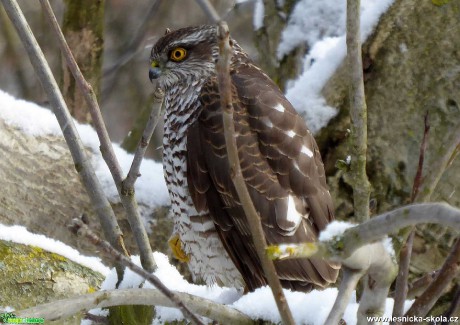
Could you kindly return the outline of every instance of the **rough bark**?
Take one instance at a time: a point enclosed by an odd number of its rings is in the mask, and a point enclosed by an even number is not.
[[[22,131],[14,129],[0,121],[0,177],[3,183],[2,190],[0,194],[0,223],[9,225],[16,224],[26,226],[30,231],[43,234],[61,241],[89,255],[95,255],[94,248],[87,242],[71,235],[67,227],[71,220],[85,212],[88,216],[91,228],[101,235],[101,228],[92,208],[88,197],[79,180],[69,152],[62,137],[52,136],[44,136],[34,137],[26,135]],[[153,233],[150,238],[153,249],[165,252],[167,248],[167,238],[170,234],[172,227],[172,222],[167,216],[168,208],[160,208],[155,211],[141,206],[143,217],[150,221],[148,227]],[[131,253],[136,254],[137,249],[121,204],[115,204],[114,208],[124,235],[127,247]]]
[[[102,65],[104,10],[105,0],[100,0],[96,1],[90,0],[66,0],[66,7],[64,15],[63,30],[65,37],[83,74],[95,91],[97,97],[99,97],[100,89],[100,81]],[[63,60],[63,76],[62,83],[63,95],[66,100],[72,115],[80,122],[90,122],[90,117],[89,112],[82,93],[80,92],[70,71]]]
[[[18,309],[22,309],[56,300],[97,291],[104,278],[101,274],[73,262],[57,254],[47,252],[37,247],[23,245],[0,240],[0,306],[9,306]],[[65,320],[64,324],[77,323],[77,319],[81,318],[82,314],[77,314]]]

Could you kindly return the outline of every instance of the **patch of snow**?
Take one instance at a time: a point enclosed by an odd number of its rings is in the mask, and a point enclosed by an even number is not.
[[[336,109],[327,105],[325,99],[321,96],[321,91],[326,83],[344,59],[346,54],[345,36],[340,37],[335,37],[327,38],[315,44],[305,59],[305,71],[286,92],[286,97],[296,109],[300,113],[305,117],[308,126],[312,133],[318,132],[321,128],[327,124],[330,119],[334,117],[337,113]]]
[[[295,6],[289,18],[288,24],[282,33],[281,40],[278,47],[277,52],[278,59],[280,59],[302,43],[307,43],[310,47],[319,40],[325,37],[331,37],[338,36],[344,33],[345,27],[345,20],[346,2],[341,0],[325,0],[321,1],[311,0],[300,0]]]
[[[408,50],[407,44],[405,43],[401,43],[399,46],[400,52],[402,53],[406,53]]]
[[[257,30],[263,27],[264,25],[264,18],[265,10],[263,0],[256,0],[255,4],[254,5],[254,11],[253,22],[254,30]]]
[[[345,161],[347,165],[350,165],[351,163],[351,155],[347,155],[346,160]]]
[[[24,226],[8,226],[0,224],[0,239],[26,245],[35,246],[50,252],[58,254],[76,263],[80,264],[100,273],[105,276],[109,275],[110,269],[101,263],[100,257],[90,257],[81,255],[77,250],[59,241],[47,237],[43,235],[30,233]]]
[[[0,120],[3,120],[6,124],[17,128],[31,136],[63,136],[58,123],[52,111],[41,107],[33,103],[18,99],[0,90]],[[140,171],[141,175],[138,179],[135,185],[136,197],[139,203],[152,208],[169,204],[169,197],[164,178],[162,164],[145,158],[142,163]],[[80,124],[74,120],[83,144],[93,152],[92,159],[92,163],[96,174],[103,187],[105,194],[111,202],[119,202],[119,198],[117,190],[109,170],[104,161],[99,149],[99,141],[96,132],[90,125],[84,124]],[[133,155],[128,153],[117,144],[113,144],[114,150],[125,176],[129,170],[133,159]]]
[[[382,242],[383,246],[390,256],[395,257],[396,255],[393,245],[392,239],[388,237],[387,237],[382,240]]]
[[[0,313],[4,313],[16,311],[15,310],[13,307],[9,306],[0,306]]]
[[[283,31],[277,51],[277,56],[280,59],[302,43],[308,44],[308,47],[312,47],[316,42],[329,37],[335,37],[344,35],[346,30],[346,1],[338,0],[325,0],[321,1],[309,0],[302,0],[297,3],[290,16],[287,26]],[[377,23],[382,13],[384,13],[395,0],[361,0],[361,26],[362,42],[368,37]]]
[[[226,288],[215,286],[210,287],[205,285],[198,285],[187,282],[174,266],[170,264],[167,256],[159,252],[154,252],[154,257],[157,264],[158,268],[154,273],[169,289],[180,292],[184,292],[215,301],[224,304],[231,304],[242,296],[235,288]],[[183,317],[180,311],[174,308],[164,307],[156,307],[156,320],[153,324],[161,324],[168,321],[169,322],[182,319]],[[118,288],[137,288],[144,283],[144,279],[128,269],[125,272],[124,279]],[[110,290],[115,288],[117,277],[115,269],[112,269],[110,273],[106,278],[101,287],[101,290]],[[132,256],[132,260],[135,264],[140,266],[140,261],[139,256]],[[148,282],[141,287],[146,288],[156,288]]]
[[[286,28],[283,32],[281,41],[278,50],[279,59],[301,43],[307,42],[310,49],[304,60],[304,71],[296,80],[289,83],[286,95],[297,111],[305,117],[307,124],[312,132],[316,133],[330,121],[337,113],[335,108],[328,106],[321,93],[323,87],[343,61],[346,55],[345,28],[345,2],[337,0],[316,1],[310,0],[302,0],[297,4]],[[394,0],[362,0],[361,5],[361,40],[366,40],[373,30],[382,14],[390,7]]]
[[[338,236],[342,234],[348,229],[353,227],[357,225],[348,222],[335,220],[327,225],[327,227],[322,231],[321,232],[318,237],[319,241],[327,241],[333,239],[333,237]]]
[[[281,321],[271,290],[268,286],[257,289],[253,292],[243,295],[235,289],[223,288],[216,286],[210,287],[188,283],[169,262],[167,257],[161,253],[155,252],[154,256],[159,268],[155,273],[169,289],[192,294],[224,304],[234,308],[254,319],[261,319],[277,323]],[[289,305],[293,314],[296,324],[305,324],[318,325],[323,324],[337,296],[338,290],[334,288],[328,288],[321,291],[314,290],[309,293],[295,292],[288,290],[284,290]],[[176,308],[156,307],[157,317],[152,324],[163,324],[167,322],[182,319],[182,315]],[[356,316],[359,305],[356,301],[356,295],[354,294],[346,309],[343,317],[347,324],[356,324],[357,320]],[[141,278],[127,270],[125,274],[125,279],[121,284],[121,288],[137,288],[144,282]],[[113,268],[100,290],[114,289],[116,280],[116,273]],[[385,317],[391,316],[393,305],[393,299],[386,299]],[[132,257],[133,262],[140,266],[139,257]],[[413,301],[408,301],[405,306],[407,311]],[[152,288],[151,284],[147,283],[143,287]]]

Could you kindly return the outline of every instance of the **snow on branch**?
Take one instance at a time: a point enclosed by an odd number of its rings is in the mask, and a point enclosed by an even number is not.
[[[316,243],[307,243],[287,245],[271,246],[267,248],[268,255],[274,259],[278,259],[306,257],[307,258],[316,255],[335,260],[342,261],[349,257],[359,248],[367,244],[376,242],[386,237],[387,235],[396,233],[401,229],[410,226],[426,223],[433,223],[452,228],[456,230],[460,230],[460,209],[453,207],[446,203],[419,203],[401,207],[374,217],[363,223],[353,227],[348,227],[341,233],[321,240],[321,236],[328,232],[329,227],[334,227],[337,222],[330,223],[320,236],[320,242]]]

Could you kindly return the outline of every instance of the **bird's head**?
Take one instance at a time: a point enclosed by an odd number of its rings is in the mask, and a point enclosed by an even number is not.
[[[176,30],[171,32],[167,30],[164,36],[159,39],[153,47],[151,52],[150,61],[149,77],[151,81],[157,79],[160,87],[167,90],[172,86],[178,83],[189,83],[204,79],[213,74],[215,70],[215,60],[217,59],[218,51],[217,37],[216,33],[217,29],[215,26],[201,26],[197,27],[189,27]]]

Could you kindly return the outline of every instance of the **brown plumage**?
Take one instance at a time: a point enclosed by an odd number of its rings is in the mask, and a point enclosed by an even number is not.
[[[333,205],[327,188],[323,165],[316,142],[302,119],[272,80],[253,64],[237,43],[233,41],[234,50],[231,67],[232,93],[236,139],[243,176],[255,207],[259,213],[268,244],[294,243],[315,241],[319,232],[333,219]],[[191,197],[192,213],[180,208],[175,220],[184,220],[196,213],[209,216],[226,251],[240,273],[250,291],[267,284],[251,236],[244,212],[232,182],[225,144],[218,86],[214,69],[214,61],[217,57],[216,29],[212,25],[179,30],[166,35],[153,47],[151,76],[156,77],[163,53],[169,53],[177,47],[185,48],[188,56],[175,64],[164,63],[163,73],[171,75],[161,75],[160,84],[166,91],[166,122],[177,121],[177,129],[184,128],[183,136],[186,147],[181,161],[166,158],[164,163],[176,165],[186,171],[180,181],[187,186],[186,194]],[[275,267],[284,287],[302,291],[325,287],[336,280],[339,267],[323,260],[314,258],[277,261]],[[177,186],[179,177],[167,172],[166,178],[172,193]],[[171,142],[171,136],[175,131],[165,129],[167,147]],[[204,254],[189,248],[189,256]],[[181,238],[190,235],[176,230]],[[177,195],[172,194],[173,204],[177,204]],[[180,100],[179,96],[190,96]],[[174,123],[166,123],[166,128]],[[176,170],[172,167],[167,170]]]

